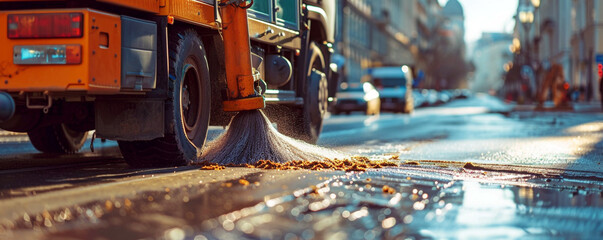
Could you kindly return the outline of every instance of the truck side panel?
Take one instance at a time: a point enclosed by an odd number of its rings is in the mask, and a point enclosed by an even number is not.
[[[160,9],[160,4],[164,4],[165,5],[166,0],[159,0],[161,1],[155,0],[98,0],[96,1],[103,2],[118,5],[148,12],[155,13],[159,13]]]
[[[155,89],[156,85],[157,45],[157,26],[155,22],[138,19],[125,16],[122,16],[122,49],[122,66],[121,83],[122,89],[138,91]]]
[[[169,15],[174,17],[175,19],[191,23],[197,25],[201,25],[212,28],[217,29],[215,22],[214,15],[214,9],[213,5],[208,3],[197,1],[182,1],[170,0],[166,7],[161,9],[161,15]]]
[[[121,83],[120,79],[121,73],[121,20],[119,16],[110,14],[103,14],[92,10],[90,11],[89,38],[90,73],[88,88],[89,92],[106,93],[114,93],[120,91]],[[108,41],[106,46],[102,41],[105,34],[108,34]],[[94,25],[95,29],[91,30]]]

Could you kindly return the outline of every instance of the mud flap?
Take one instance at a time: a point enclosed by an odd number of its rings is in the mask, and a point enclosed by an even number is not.
[[[95,125],[97,137],[115,140],[133,141],[144,140],[150,140],[164,136],[164,101],[159,99],[155,100],[145,99],[146,100],[128,99],[97,99],[95,102]]]

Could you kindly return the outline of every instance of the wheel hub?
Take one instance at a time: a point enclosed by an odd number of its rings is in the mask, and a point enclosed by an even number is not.
[[[182,100],[181,98],[183,110],[188,111],[190,107],[191,102],[190,101],[190,95],[187,84],[183,86],[182,96]]]
[[[323,115],[327,112],[328,104],[328,85],[327,80],[324,73],[320,72],[322,71],[315,70],[315,73],[320,75],[321,77],[320,82],[319,80],[318,99],[318,108],[321,116],[325,116]]]
[[[199,104],[200,98],[199,89],[198,74],[196,69],[192,65],[188,64],[184,67],[183,78],[181,86],[181,105],[180,103],[183,124],[185,129],[186,134],[188,139],[193,140],[197,133],[197,129],[199,128],[200,102]]]

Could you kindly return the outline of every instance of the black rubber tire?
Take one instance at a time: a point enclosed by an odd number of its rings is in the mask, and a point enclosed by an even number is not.
[[[27,132],[31,143],[37,150],[46,153],[75,153],[79,151],[84,144],[87,138],[87,131],[77,131],[70,129],[68,125],[64,124],[57,124],[49,126],[37,128]]]
[[[324,116],[327,111],[328,103],[328,81],[325,74],[326,66],[322,51],[316,43],[311,42],[309,49],[309,56],[308,60],[310,68],[307,75],[306,83],[303,95],[304,97],[304,104],[302,108],[296,107],[290,107],[289,112],[283,116],[278,117],[282,120],[277,120],[277,125],[280,131],[285,134],[294,138],[302,140],[312,144],[316,143],[322,130]]]
[[[184,165],[200,157],[202,148],[206,140],[210,117],[211,95],[209,69],[204,46],[196,32],[192,30],[170,31],[169,42],[169,94],[170,98],[166,102],[166,109],[165,120],[169,126],[164,137],[146,141],[119,141],[119,147],[127,163],[133,167],[163,167]]]

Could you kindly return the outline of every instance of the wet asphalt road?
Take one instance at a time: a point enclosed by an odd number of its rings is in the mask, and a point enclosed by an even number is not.
[[[483,94],[469,99],[459,100],[438,107],[418,109],[414,115],[383,114],[377,117],[354,114],[347,116],[331,116],[326,122],[319,145],[376,159],[399,158],[400,167],[348,173],[333,171],[286,171],[234,168],[217,171],[203,171],[193,167],[158,169],[131,169],[122,161],[114,142],[95,140],[95,153],[86,152],[75,156],[51,156],[36,153],[22,135],[3,136],[0,141],[0,239],[137,239],[141,238],[188,239],[330,239],[517,238],[556,238],[599,239],[603,237],[603,170],[600,165],[603,158],[603,114],[591,111],[563,112],[510,111],[511,107]],[[212,134],[220,133],[220,129],[213,129]]]

